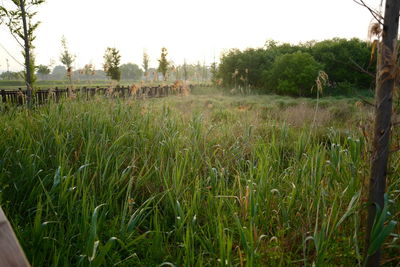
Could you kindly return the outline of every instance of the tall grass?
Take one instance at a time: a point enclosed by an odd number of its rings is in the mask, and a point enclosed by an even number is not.
[[[0,115],[0,203],[8,216],[33,266],[226,266],[286,266],[290,265],[353,266],[362,264],[365,179],[368,175],[368,149],[362,136],[356,128],[340,129],[324,125],[310,132],[309,124],[294,126],[278,119],[283,107],[264,108],[264,99],[218,97],[209,99],[197,96],[183,99],[178,97],[137,102],[99,99],[89,102],[73,101],[47,105],[35,110],[10,110]],[[385,261],[392,265],[400,244],[393,234],[385,245]],[[392,166],[392,184],[399,184],[397,159]],[[400,193],[392,187],[390,194],[392,201],[398,200]],[[397,202],[391,208],[392,214],[399,214],[400,209]],[[240,108],[248,105],[250,100],[257,104],[251,108]]]

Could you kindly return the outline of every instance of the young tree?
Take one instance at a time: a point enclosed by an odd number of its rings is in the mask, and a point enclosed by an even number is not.
[[[35,81],[34,70],[35,68],[33,54],[33,42],[35,39],[34,33],[40,23],[38,22],[34,22],[33,19],[37,12],[36,12],[31,9],[45,2],[45,0],[13,0],[9,2],[12,4],[13,8],[8,9],[5,5],[0,5],[0,24],[5,22],[14,38],[23,49],[25,72],[25,80],[27,88],[27,98],[28,106],[31,107],[32,89],[32,85]]]
[[[167,57],[168,53],[166,48],[164,46],[161,51],[161,58],[157,61],[159,61],[159,64],[158,71],[162,73],[163,77],[163,79],[165,82],[167,78],[167,74],[169,63],[167,59]]]
[[[69,80],[71,87],[72,85],[72,65],[75,60],[75,56],[70,53],[68,48],[66,38],[63,36],[61,41],[63,49],[60,58],[61,63],[66,67],[67,71],[67,76]]]
[[[35,69],[37,69],[37,73],[41,79],[46,79],[46,78],[50,73],[51,71],[49,67],[45,65],[40,65]]]
[[[187,81],[188,77],[188,72],[186,60],[185,58],[183,68],[183,72],[184,80]]]
[[[120,53],[116,48],[112,48],[108,47],[104,55],[104,62],[103,66],[105,73],[106,71],[107,76],[116,81],[120,81],[121,78],[120,61],[121,58]]]
[[[198,61],[195,68],[195,73],[197,82],[200,82],[202,70],[202,65],[201,67],[200,61]]]
[[[149,57],[147,53],[145,51],[143,54],[143,64],[142,64],[144,71],[145,79],[147,82],[148,78],[149,62]]]
[[[211,73],[211,82],[215,85],[217,84],[217,80],[218,70],[217,63],[214,61],[211,65],[210,71]]]
[[[96,74],[95,67],[93,64],[86,64],[82,70],[79,72],[82,74],[84,74],[89,82],[89,87],[91,84],[91,78],[89,77],[93,76],[92,77]]]
[[[399,24],[400,0],[386,0],[385,11],[382,29],[378,31],[380,38],[378,41],[378,63],[376,75],[375,110],[375,117],[373,147],[371,161],[371,171],[369,185],[369,198],[366,247],[366,266],[379,266],[380,262],[381,254],[380,246],[384,238],[389,234],[396,224],[392,221],[385,226],[383,221],[375,219],[385,217],[384,210],[385,203],[384,196],[386,189],[387,169],[390,146],[390,140],[393,94],[397,79],[399,74],[397,58],[398,49],[397,43]],[[376,19],[378,19],[377,25],[382,24],[382,21],[373,10],[369,9]],[[358,3],[365,5],[362,0]],[[380,229],[374,232],[373,229]],[[381,235],[388,234],[385,236]]]
[[[208,81],[208,69],[205,63],[205,61],[203,61],[202,70],[202,82],[206,81],[207,79]]]

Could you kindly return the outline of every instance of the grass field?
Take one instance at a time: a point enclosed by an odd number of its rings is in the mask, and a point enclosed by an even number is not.
[[[366,139],[370,133],[372,110],[351,98],[298,99],[278,96],[228,96],[195,92],[189,96],[140,101],[97,98],[88,102],[67,100],[59,105],[50,104],[31,111],[24,109],[13,109],[0,113],[0,202],[33,266],[309,266],[356,266],[362,264],[366,211],[364,207],[369,170],[369,150]],[[393,153],[390,169],[389,197],[391,214],[398,217],[400,210],[399,156]],[[395,266],[399,261],[399,226],[385,242],[383,259],[384,266]]]

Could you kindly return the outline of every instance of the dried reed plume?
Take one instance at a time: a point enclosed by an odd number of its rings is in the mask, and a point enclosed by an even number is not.
[[[382,33],[382,28],[380,23],[376,22],[371,22],[369,26],[368,33],[368,38],[370,41],[374,38],[378,40]]]
[[[131,95],[136,95],[139,89],[139,87],[138,87],[134,84],[130,87]]]

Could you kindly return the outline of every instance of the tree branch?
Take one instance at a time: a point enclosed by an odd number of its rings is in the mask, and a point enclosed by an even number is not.
[[[371,73],[370,72],[366,70],[358,64],[351,58],[349,56],[349,61],[354,64],[354,66],[357,70],[361,71],[361,72],[366,74],[373,78],[375,78],[375,74]]]
[[[364,0],[353,0],[353,2],[357,3],[359,5],[364,7],[368,9],[368,10],[378,23],[383,26],[382,19],[383,21],[383,19],[382,15],[378,12],[369,7],[367,4],[365,4]]]
[[[358,94],[356,94],[358,98],[362,100],[362,102],[364,102],[366,104],[375,108],[377,106],[373,103],[372,103],[362,96]]]

